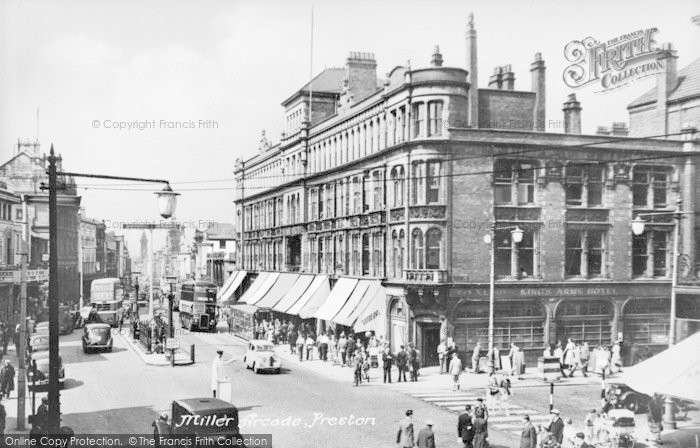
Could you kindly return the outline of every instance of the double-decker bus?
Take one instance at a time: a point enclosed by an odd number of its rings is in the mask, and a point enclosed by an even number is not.
[[[115,278],[94,279],[91,285],[91,296],[90,301],[91,305],[95,306],[98,314],[102,322],[115,326],[118,325],[117,318],[117,312],[122,307],[123,293],[122,285],[120,279]]]
[[[217,285],[211,282],[189,280],[182,283],[180,290],[179,307],[179,311],[182,327],[191,330],[196,329],[202,331],[216,331],[216,307]]]

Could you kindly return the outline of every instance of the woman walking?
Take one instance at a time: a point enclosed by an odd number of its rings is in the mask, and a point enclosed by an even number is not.
[[[482,408],[477,408],[475,412],[475,418],[472,427],[474,432],[473,445],[474,448],[488,448],[488,444],[487,440],[488,436],[488,431],[487,422],[484,416],[484,412]]]
[[[9,359],[5,361],[5,365],[0,370],[0,395],[3,397],[9,398],[10,394],[14,389],[14,381],[15,371]]]

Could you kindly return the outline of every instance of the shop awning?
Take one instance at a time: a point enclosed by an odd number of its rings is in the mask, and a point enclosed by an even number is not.
[[[274,284],[273,284],[269,290],[255,305],[261,308],[269,309],[273,308],[290,289],[294,285],[300,274],[288,273],[281,273]]]
[[[270,273],[268,272],[260,272],[247,289],[237,303],[247,303],[246,299],[252,297],[256,292],[262,285],[268,277]]]
[[[233,271],[222,287],[217,295],[217,302],[221,305],[228,305],[232,304],[236,300],[232,300],[234,294],[238,289],[247,275],[247,271]]]
[[[633,389],[651,396],[655,393],[693,401],[700,401],[700,389],[697,382],[700,375],[700,333],[696,333],[656,355],[631,367],[626,368],[619,380]]]
[[[312,283],[302,296],[287,312],[288,314],[297,315],[303,319],[312,318],[317,310],[324,302],[330,294],[330,289],[328,277],[324,275],[317,275]]]
[[[312,283],[315,277],[312,275],[307,275],[301,274],[293,285],[285,294],[278,303],[272,307],[272,310],[282,313],[286,313],[302,296]]]
[[[333,320],[336,323],[347,326],[353,327],[360,313],[367,307],[368,303],[372,300],[377,289],[381,287],[381,283],[376,280],[360,280],[352,295],[346,304],[336,316]]]
[[[331,321],[336,314],[338,313],[348,300],[358,283],[358,279],[341,277],[336,283],[325,302],[320,307],[313,316],[313,317],[324,320]]]
[[[252,294],[248,298],[245,302],[252,305],[256,305],[267,293],[272,287],[275,283],[279,277],[280,273],[276,272],[270,272],[268,276],[264,280],[260,287]]]
[[[385,336],[387,319],[386,312],[386,291],[384,287],[380,285],[372,295],[366,294],[362,302],[366,302],[366,306],[363,307],[363,303],[359,304],[358,308],[363,308],[357,315],[356,321],[353,327],[356,332],[374,331],[377,336]]]
[[[232,306],[231,307],[232,310],[239,311],[248,314],[252,315],[253,314],[258,310],[258,307],[253,305],[239,303]]]

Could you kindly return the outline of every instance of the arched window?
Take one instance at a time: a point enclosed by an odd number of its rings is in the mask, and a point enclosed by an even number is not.
[[[426,233],[426,269],[440,269],[442,233],[440,229],[432,228]]]
[[[399,263],[399,248],[398,235],[396,229],[392,233],[392,277],[397,278],[400,270],[398,263]]]
[[[405,254],[405,234],[403,229],[399,233],[399,264],[398,262],[399,270],[398,277],[403,279],[403,273]]]
[[[369,235],[366,233],[362,235],[362,275],[370,275],[370,256],[369,239]]]
[[[412,233],[412,269],[424,269],[424,255],[423,234],[420,229],[414,229]]]
[[[403,206],[404,190],[404,167],[399,165],[393,168],[391,172],[391,176],[393,188],[393,196],[392,207],[399,207]]]

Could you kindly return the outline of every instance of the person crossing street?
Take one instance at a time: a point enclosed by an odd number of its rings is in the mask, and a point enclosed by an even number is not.
[[[383,379],[384,383],[390,383],[392,382],[391,371],[393,364],[393,356],[390,351],[389,347],[385,347],[383,355],[382,353],[383,369],[384,375]]]

